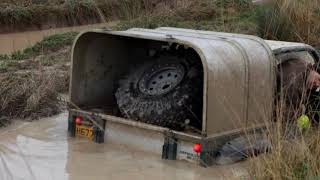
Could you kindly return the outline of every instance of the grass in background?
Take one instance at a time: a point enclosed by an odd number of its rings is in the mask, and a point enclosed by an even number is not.
[[[25,2],[19,3],[20,2],[12,3],[0,3],[0,32],[4,32],[21,31],[32,29],[44,29],[52,27],[59,27],[72,26],[86,24],[99,23],[104,21],[105,19],[109,20],[113,20],[118,19],[119,14],[113,9],[119,7],[119,2],[112,0],[66,0],[62,2],[60,1],[44,1],[40,3],[29,3]]]
[[[162,25],[211,30],[233,32],[240,32],[244,31],[246,33],[255,34],[255,24],[254,19],[256,6],[253,6],[251,0],[166,0],[78,0],[68,0],[64,1],[43,1],[43,3],[35,2],[30,4],[22,3],[11,3],[10,5],[0,9],[0,31],[16,30],[39,27],[40,29],[48,23],[55,27],[67,26],[102,22],[116,20],[123,20],[118,29],[123,29],[134,26],[143,27],[158,27]]]
[[[319,125],[316,124],[308,130],[304,131],[295,130],[292,124],[296,124],[296,119],[292,119],[290,124],[283,116],[286,110],[280,105],[277,109],[276,122],[272,125],[273,129],[268,132],[269,138],[272,143],[272,152],[257,158],[252,159],[252,164],[251,171],[253,179],[261,180],[266,179],[290,179],[298,180],[302,179],[315,180],[320,179],[320,134]],[[259,11],[258,16],[258,32],[262,38],[286,41],[293,41],[306,43],[314,46],[320,49],[320,41],[319,37],[320,31],[320,26],[318,22],[320,22],[320,0],[273,0],[270,4]],[[289,131],[294,131],[293,135],[288,135]]]
[[[305,43],[310,44],[320,49],[320,42],[319,38],[320,30],[320,0],[278,0],[270,3],[270,5],[265,7],[263,11],[260,12],[258,20],[259,31],[259,35],[264,38],[269,39],[288,41],[304,42]]]
[[[132,20],[122,21],[113,29],[120,30],[124,30],[135,27],[148,28],[155,28],[165,26],[185,28],[206,30],[230,32],[249,34],[256,34],[256,20],[258,13],[259,7],[255,6],[248,0],[242,0],[238,1],[232,0],[219,0],[215,1],[205,0],[200,1],[179,1],[170,7],[166,6],[159,7],[158,10],[151,15],[137,18]]]

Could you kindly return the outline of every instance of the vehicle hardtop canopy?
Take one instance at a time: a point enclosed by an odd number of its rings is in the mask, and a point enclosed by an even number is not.
[[[73,46],[72,61],[72,72],[70,90],[70,101],[79,106],[94,106],[100,104],[110,107],[115,106],[114,92],[116,87],[116,83],[124,72],[128,71],[129,67],[137,63],[143,59],[142,53],[134,52],[138,46],[144,50],[156,44],[162,45],[176,43],[194,49],[201,58],[201,62],[203,66],[203,97],[198,97],[203,99],[202,132],[201,136],[209,138],[237,132],[244,129],[257,128],[263,126],[266,121],[272,120],[273,110],[273,99],[275,87],[275,69],[276,63],[274,55],[272,51],[272,46],[267,42],[258,37],[246,35],[212,32],[171,28],[159,28],[154,30],[134,28],[126,31],[94,30],[81,33],[77,38]]]

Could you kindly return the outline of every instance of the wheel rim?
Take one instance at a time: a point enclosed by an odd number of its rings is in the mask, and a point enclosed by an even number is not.
[[[167,93],[176,88],[180,83],[182,81],[185,74],[185,70],[183,66],[180,64],[165,64],[163,65],[158,65],[153,67],[142,75],[139,82],[139,89],[142,93],[153,96],[162,95]]]

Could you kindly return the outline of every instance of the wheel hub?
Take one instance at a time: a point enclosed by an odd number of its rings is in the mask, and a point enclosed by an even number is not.
[[[145,73],[143,75],[139,82],[139,87],[140,91],[148,95],[162,95],[174,89],[183,79],[185,72],[185,71],[184,67],[180,64],[165,64],[163,65],[158,65],[154,67],[153,67]]]

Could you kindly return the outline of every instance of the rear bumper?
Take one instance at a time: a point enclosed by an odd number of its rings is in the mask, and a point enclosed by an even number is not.
[[[204,137],[171,130],[170,129],[156,126],[135,121],[109,115],[81,110],[71,109],[69,112],[68,128],[69,132],[69,136],[74,137],[75,133],[73,132],[75,124],[72,120],[76,117],[89,118],[95,120],[103,129],[94,126],[94,141],[98,143],[102,143],[106,140],[106,143],[113,143],[125,145],[138,150],[151,152],[159,155],[162,159],[173,160],[185,160],[189,162],[195,163],[205,167],[215,164],[217,153],[222,146],[227,142],[244,134],[241,132],[231,132],[218,135],[214,137]],[[197,155],[193,150],[194,144],[201,144],[201,152]],[[265,128],[254,128],[256,129],[247,130],[246,133],[255,133],[264,129]]]
[[[125,145],[138,150],[151,152],[159,155],[162,159],[175,160],[185,160],[194,163],[200,163],[200,156],[193,151],[193,145],[196,143],[201,143],[204,138],[198,136],[170,130],[170,129],[147,124],[126,119],[107,115],[102,113],[96,113],[80,110],[72,109],[69,110],[68,131],[69,136],[74,137],[75,135],[74,129],[75,124],[74,121],[75,117],[81,117],[85,119],[89,118],[102,125],[103,129],[94,126],[94,141],[98,143],[102,143],[102,141],[95,141],[96,139],[105,141],[107,143],[113,143]],[[96,129],[103,133],[104,138],[95,137]]]

